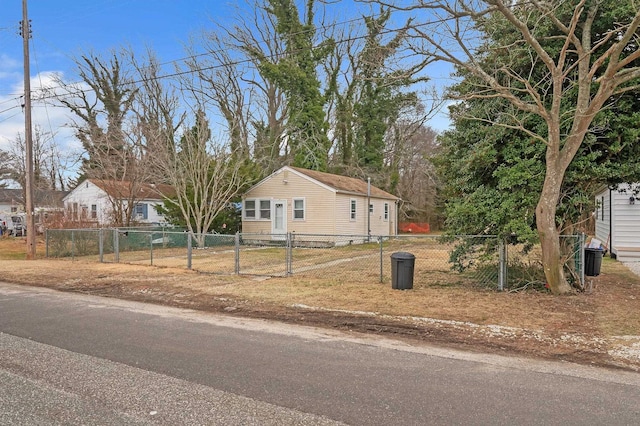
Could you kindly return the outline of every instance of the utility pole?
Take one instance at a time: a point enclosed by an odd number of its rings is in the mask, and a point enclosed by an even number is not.
[[[25,199],[27,243],[27,247],[26,258],[30,260],[35,259],[36,255],[36,236],[34,210],[34,178],[33,155],[31,105],[30,70],[29,40],[31,33],[30,20],[28,20],[27,5],[27,0],[22,0],[23,12],[23,18],[21,24],[21,35],[23,39],[24,67],[24,92],[25,130],[25,143],[26,147],[25,160]]]

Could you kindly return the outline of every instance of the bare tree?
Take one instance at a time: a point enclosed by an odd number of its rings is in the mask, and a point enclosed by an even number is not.
[[[12,170],[11,157],[8,151],[0,150],[0,188],[6,188],[11,180],[13,180],[12,175]]]
[[[138,81],[138,88],[132,110],[134,117],[131,133],[135,135],[137,145],[141,147],[142,163],[148,168],[147,172],[150,180],[156,183],[161,183],[166,180],[162,169],[153,169],[156,162],[152,159],[157,156],[162,156],[166,149],[174,143],[178,130],[185,120],[186,113],[181,111],[181,100],[172,80],[165,78],[161,75],[161,67],[154,52],[148,48],[146,58],[140,61],[134,56],[132,52],[128,52],[130,62],[135,70]]]
[[[282,39],[277,36],[276,27],[277,23],[273,15],[267,12],[267,3],[262,0],[250,6],[251,19],[247,18],[246,11],[239,15],[236,24],[225,30],[222,48],[233,52],[239,60],[235,62],[243,69],[240,87],[244,87],[250,91],[250,99],[248,119],[250,120],[247,132],[253,140],[253,158],[265,175],[275,170],[288,160],[289,151],[288,140],[285,135],[288,114],[286,98],[282,89],[274,82],[264,76],[260,69],[260,60],[247,52],[260,52],[261,56],[277,61],[284,57],[286,48]]]
[[[62,190],[66,189],[68,184],[68,178],[65,174],[68,163],[71,159],[67,156],[62,154],[55,143],[54,136],[51,132],[44,131],[41,126],[36,125],[33,134],[34,189],[39,190],[41,189]],[[7,161],[5,165],[9,178],[17,183],[23,188],[25,184],[25,156],[26,148],[25,141],[22,134],[18,134],[8,150],[5,154]]]
[[[415,51],[433,60],[448,62],[476,78],[476,88],[459,99],[489,99],[497,97],[506,99],[519,111],[540,117],[546,125],[544,129],[528,128],[514,116],[511,122],[497,118],[478,118],[522,131],[546,146],[545,177],[536,210],[536,224],[542,247],[543,266],[548,285],[554,294],[569,293],[572,287],[566,279],[561,260],[560,232],[561,224],[556,223],[556,211],[565,172],[579,149],[594,118],[613,95],[638,88],[634,81],[640,77],[638,39],[640,13],[637,2],[624,1],[626,12],[605,31],[595,31],[595,25],[607,10],[620,5],[609,1],[588,1],[564,2],[491,0],[483,1],[418,1],[406,6],[399,6],[380,0],[376,2],[399,11],[406,11],[428,17],[426,21],[412,23],[409,28],[413,37]],[[494,47],[493,52],[499,53],[502,60],[483,60],[487,55],[481,40],[495,30],[495,18],[506,22],[517,37],[509,39],[509,44]],[[567,98],[575,102],[572,109],[566,109]],[[529,72],[522,73],[523,63],[530,64]],[[536,72],[540,64],[546,69],[545,73]]]
[[[256,87],[245,82],[246,66],[242,61],[237,60],[243,56],[234,58],[234,50],[230,41],[223,39],[218,32],[210,32],[205,35],[205,47],[207,55],[203,57],[194,53],[195,49],[192,46],[187,63],[188,68],[197,76],[198,82],[197,87],[192,80],[187,83],[202,96],[210,100],[224,118],[230,143],[231,150],[241,159],[246,159],[250,158],[249,132],[251,117],[251,105]],[[219,32],[225,31],[219,28]]]
[[[437,149],[437,133],[432,128],[416,123],[404,122],[393,125],[393,139],[397,141],[392,152],[393,157],[388,160],[397,174],[398,181],[395,193],[404,201],[401,212],[405,219],[418,220],[432,224],[437,221],[436,205],[437,191],[439,185],[435,168],[430,159],[435,153]]]
[[[85,177],[107,182],[118,189],[107,193],[112,209],[112,224],[116,226],[129,226],[132,221],[132,214],[143,185],[150,181],[151,171],[144,161],[147,157],[141,129],[133,119],[132,107],[138,93],[126,60],[132,55],[124,49],[119,52],[113,52],[108,61],[94,55],[83,55],[76,62],[82,84],[67,83],[59,78],[57,82],[61,89],[56,99],[76,116],[72,124],[75,130],[77,138],[82,142],[86,155],[82,170]]]
[[[239,173],[241,162],[236,160],[232,152],[223,144],[216,144],[211,138],[211,134],[205,115],[199,110],[196,114],[196,123],[182,135],[178,143],[167,140],[163,154],[156,157],[156,167],[163,171],[167,181],[175,190],[177,196],[166,200],[178,208],[186,222],[190,234],[194,236],[199,247],[204,247],[205,236],[217,215],[228,206],[232,198],[237,195],[243,184]]]

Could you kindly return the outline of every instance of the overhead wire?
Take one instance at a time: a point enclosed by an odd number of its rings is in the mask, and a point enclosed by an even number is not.
[[[45,114],[48,126],[49,133],[52,141],[57,145],[56,132],[54,132],[50,117],[48,108],[46,103],[44,103]],[[32,45],[33,56],[36,67],[39,82],[41,87],[43,87],[42,76],[42,72],[39,67],[38,57],[35,42]]]
[[[131,81],[129,84],[141,84],[149,81],[162,80],[205,71],[212,70],[228,66],[235,66],[253,62],[252,58],[243,58],[223,64],[215,64],[207,66],[188,69],[164,74],[152,77],[146,77]],[[290,35],[301,35],[313,31],[321,30],[326,31],[336,27],[359,22],[362,22],[363,17],[361,16],[356,18],[332,23],[328,25],[323,24],[309,29],[305,29]],[[221,48],[216,50],[212,50],[159,63],[159,67],[171,64],[177,65],[188,60],[220,53],[226,51],[226,49]],[[341,44],[366,39],[368,34],[353,36],[334,41],[337,44]],[[59,85],[46,87],[46,90],[51,91],[84,83],[83,81],[69,82],[66,86]],[[400,32],[405,30],[405,28],[394,28],[380,31],[379,35],[383,36]],[[51,94],[44,94],[35,98],[36,101],[42,101],[59,97],[59,95]],[[440,19],[421,24],[413,25],[419,27],[441,23],[449,19]],[[77,91],[66,94],[71,96],[81,93],[90,93],[93,89],[78,89]],[[276,54],[265,55],[269,59],[276,59]],[[45,90],[42,88],[34,90],[36,92]],[[12,100],[5,100],[0,103],[9,102]],[[16,106],[7,110],[20,107]]]
[[[167,73],[150,78],[146,77],[128,82],[135,85],[151,81],[162,80],[205,71],[212,70],[228,66],[235,66],[250,63],[254,60],[250,58],[245,58],[223,64],[218,64],[202,67],[198,67],[186,70]],[[187,60],[224,52],[228,49],[221,48],[216,50],[210,50],[197,54],[159,63],[159,66],[171,64],[178,64]],[[325,25],[321,25],[320,29],[325,30],[329,30],[330,28],[362,21],[362,17],[360,17]],[[367,34],[343,38],[334,42],[340,44],[366,39],[369,35]],[[397,28],[393,29],[386,29],[378,33],[383,36],[396,33],[405,30],[404,28]],[[449,19],[439,19],[441,20],[414,25],[414,27],[420,27],[444,22]],[[317,30],[317,28],[311,28],[292,33],[291,35],[300,35]],[[44,95],[37,100],[43,100],[55,98],[57,95]],[[90,89],[79,89],[77,93],[87,93],[93,91]],[[83,81],[77,81],[67,84],[70,86],[77,84],[83,84]],[[277,54],[265,55],[269,59],[275,59]],[[56,89],[63,88],[63,86],[51,86],[47,89]],[[303,50],[290,52],[294,54]]]

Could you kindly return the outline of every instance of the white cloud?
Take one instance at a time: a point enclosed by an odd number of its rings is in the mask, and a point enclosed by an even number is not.
[[[3,73],[9,72],[14,73],[22,69],[21,63],[15,59],[5,54],[0,54],[0,72],[5,72]]]
[[[60,93],[55,82],[56,72],[44,72],[31,77],[32,103],[32,124],[34,128],[38,126],[45,132],[52,134],[61,152],[76,151],[80,148],[80,143],[73,137],[73,130],[68,126],[71,121],[68,110],[55,104],[53,96]],[[24,101],[18,94],[23,93],[23,83],[14,80],[14,84],[9,89],[10,95],[0,94],[0,143],[0,149],[6,150],[19,134],[24,134],[25,118],[22,106]]]

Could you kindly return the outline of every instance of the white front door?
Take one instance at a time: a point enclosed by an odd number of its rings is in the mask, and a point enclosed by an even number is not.
[[[273,202],[272,213],[272,234],[280,234],[284,238],[287,231],[286,208],[286,201],[280,200],[276,200]]]

